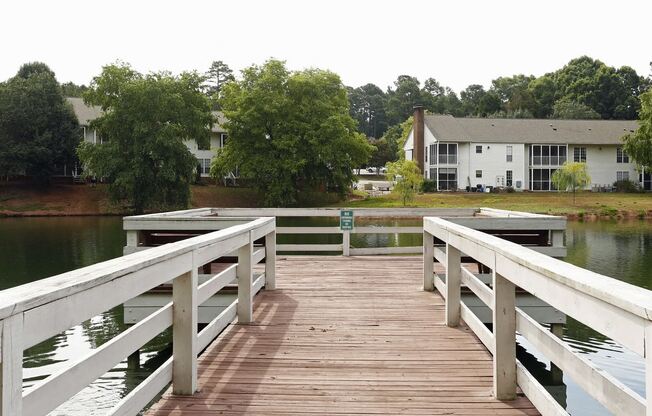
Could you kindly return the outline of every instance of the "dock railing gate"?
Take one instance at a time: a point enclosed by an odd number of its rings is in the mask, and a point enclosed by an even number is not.
[[[516,358],[515,336],[517,332],[607,409],[617,415],[640,416],[652,416],[652,291],[631,285],[552,258],[520,245],[435,217],[428,217],[424,219],[423,240],[424,290],[437,289],[446,300],[445,317],[447,326],[456,327],[462,319],[493,355],[493,392],[496,398],[504,400],[514,399],[518,385],[543,415],[569,415]],[[645,367],[646,400],[611,375],[584,357],[515,306],[515,287],[520,287],[566,314],[610,338],[644,358]],[[460,288],[463,283],[493,311],[493,331],[489,330],[460,299]],[[491,270],[492,284],[486,285],[460,260],[468,256]],[[439,275],[434,272],[434,261],[445,267],[445,275]]]

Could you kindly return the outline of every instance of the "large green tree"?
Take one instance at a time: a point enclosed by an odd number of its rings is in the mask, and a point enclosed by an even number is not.
[[[639,113],[639,125],[635,132],[624,135],[624,149],[629,156],[639,165],[649,170],[652,166],[652,88],[648,91],[640,96],[641,107]]]
[[[71,164],[75,162],[74,150],[80,139],[79,126],[71,107],[66,101],[53,72],[43,63],[36,62],[23,65],[15,76],[4,83],[0,83],[0,175],[27,174],[43,184],[48,183],[51,175],[62,169],[64,164]]]
[[[358,130],[368,137],[377,138],[381,137],[388,127],[385,107],[387,98],[384,92],[377,86],[371,83],[354,89],[349,87],[348,93],[350,108],[350,114],[358,123]]]
[[[422,105],[424,100],[424,96],[421,89],[419,80],[415,77],[407,75],[400,75],[394,83],[394,89],[389,88],[387,94],[388,98],[386,111],[389,124],[392,125],[400,123],[413,114],[415,105]]]
[[[241,79],[224,86],[220,103],[228,121],[224,125],[230,138],[225,148],[220,151],[211,168],[211,174],[216,178],[238,168],[240,176],[249,179],[254,187],[259,190],[264,204],[268,206],[286,206],[295,204],[302,190],[324,189],[345,194],[353,180],[353,168],[364,166],[372,150],[363,134],[356,132],[356,122],[350,115],[346,89],[337,75],[328,71],[313,69],[293,72],[286,69],[284,61],[270,60],[259,66],[255,65],[243,70]]]
[[[124,63],[104,66],[101,74],[94,78],[84,97],[87,103],[100,106],[104,114],[92,122],[92,127],[96,128],[104,144],[81,143],[78,153],[86,169],[86,173],[108,179],[110,193],[113,199],[128,202],[138,214],[146,210],[183,207],[188,205],[190,194],[189,186],[194,176],[197,162],[186,146],[184,140],[194,140],[202,144],[208,144],[212,119],[209,100],[202,92],[202,77],[195,73],[184,73],[174,76],[166,72],[162,73],[140,74]]]

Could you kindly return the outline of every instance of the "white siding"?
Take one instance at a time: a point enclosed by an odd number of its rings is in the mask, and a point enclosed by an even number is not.
[[[616,150],[618,146],[612,145],[604,145],[600,146],[594,145],[577,145],[569,144],[569,160],[573,162],[573,147],[587,147],[586,160],[588,172],[591,178],[591,184],[602,185],[610,185],[616,182],[617,171],[625,171],[629,172],[629,181],[638,182],[638,173],[630,157],[630,163],[616,163]]]
[[[521,181],[521,189],[525,189],[526,181],[525,167],[527,164],[527,154],[525,144],[505,143],[470,143],[469,148],[469,160],[470,160],[468,173],[472,186],[479,184],[486,186],[498,186],[497,177],[499,176],[506,180],[506,170],[512,170],[513,187],[516,189],[517,182]],[[512,146],[512,161],[507,163],[507,146]],[[476,178],[476,170],[482,170],[482,178]],[[476,153],[476,146],[482,146],[482,153]]]

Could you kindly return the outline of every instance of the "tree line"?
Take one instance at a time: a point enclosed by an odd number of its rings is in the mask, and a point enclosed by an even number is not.
[[[473,84],[459,94],[430,78],[422,86],[416,77],[402,75],[386,92],[371,83],[358,88],[346,87],[336,73],[318,69],[289,71],[283,61],[271,60],[245,68],[237,78],[225,62],[215,60],[206,73],[186,72],[176,75],[165,72],[141,74],[125,63],[107,64],[88,86],[58,83],[54,73],[43,63],[24,64],[15,76],[0,84],[0,176],[27,174],[44,183],[63,164],[80,161],[88,173],[108,179],[111,197],[132,207],[136,212],[187,206],[190,196],[189,188],[198,162],[185,145],[187,139],[206,144],[214,118],[210,111],[220,109],[228,119],[225,126],[230,138],[225,148],[216,153],[210,172],[215,179],[235,169],[260,193],[263,204],[270,206],[296,205],[301,193],[308,191],[345,193],[354,179],[353,169],[367,165],[380,166],[398,159],[402,141],[410,131],[413,106],[420,103],[433,113],[480,117],[540,117],[630,119],[641,116],[641,128],[625,140],[626,149],[640,165],[650,166],[652,160],[651,107],[650,77],[644,78],[628,67],[614,68],[592,58],[579,57],[557,71],[538,77],[519,75],[494,79],[489,89]],[[79,124],[65,96],[82,96],[87,104],[102,107],[103,115],[90,123],[105,143],[98,145],[82,144]]]
[[[625,66],[616,69],[586,55],[572,60],[556,71],[538,77],[520,74],[495,78],[488,89],[478,84],[471,84],[458,94],[450,88],[441,84],[434,78],[427,78],[423,84],[414,76],[400,75],[386,91],[371,83],[356,88],[348,87],[351,115],[358,122],[359,130],[368,137],[379,139],[391,127],[404,121],[412,114],[414,105],[423,105],[430,113],[449,114],[458,117],[540,118],[587,119],[635,119],[640,108],[639,95],[652,87],[652,79],[639,75],[633,68]]]

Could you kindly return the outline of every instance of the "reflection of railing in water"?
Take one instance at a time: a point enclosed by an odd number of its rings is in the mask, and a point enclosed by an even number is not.
[[[542,255],[526,248],[439,218],[424,218],[423,246],[424,250],[424,287],[427,291],[436,289],[446,298],[446,321],[449,326],[457,326],[462,318],[494,356],[494,395],[501,400],[515,398],[517,384],[543,414],[566,415],[568,414],[516,359],[515,344],[515,332],[519,333],[587,392],[610,411],[621,415],[652,415],[652,292]],[[646,359],[646,400],[609,374],[596,366],[515,306],[515,287],[520,287],[570,316],[616,341]],[[472,290],[493,312],[493,333],[459,299],[462,283]],[[467,269],[461,260],[466,256],[470,256],[492,271],[493,284],[489,287]],[[434,273],[434,259],[446,268],[446,276],[439,276]]]
[[[414,254],[422,253],[420,238],[417,245],[407,246],[398,245],[373,247],[354,247],[351,243],[354,236],[377,235],[394,235],[396,238],[387,238],[384,242],[393,244],[401,237],[418,236],[422,234],[421,219],[426,216],[438,216],[468,227],[481,230],[521,244],[530,246],[535,250],[554,257],[563,257],[566,253],[563,240],[566,218],[484,208],[341,208],[291,208],[287,209],[265,208],[206,208],[125,218],[124,228],[127,232],[127,245],[125,253],[214,230],[249,221],[252,217],[273,216],[279,219],[277,230],[280,240],[277,248],[280,253],[340,253],[346,256],[353,255]],[[284,226],[283,220],[310,218],[337,221],[342,210],[352,210],[356,220],[352,230],[341,230],[339,226],[327,225]],[[418,225],[359,225],[361,218],[364,222],[398,219],[411,219],[420,221]],[[289,236],[297,241],[288,244],[281,241]],[[327,243],[314,241],[320,235]]]
[[[192,394],[196,391],[197,376],[196,369],[197,353],[202,350],[237,316],[239,322],[250,322],[252,318],[252,298],[264,284],[268,290],[275,286],[275,219],[260,218],[224,230],[210,233],[90,266],[0,292],[1,364],[0,393],[0,415],[18,416],[47,414],[109,370],[162,331],[173,325],[173,356],[116,405],[108,414],[117,415],[136,414],[171,381],[177,394]],[[23,392],[23,350],[153,288],[172,280],[172,301],[137,324]],[[197,307],[237,278],[239,298],[197,334]],[[237,262],[198,285],[198,269],[232,252],[237,256]],[[253,272],[253,266],[265,259],[265,272],[257,276]],[[255,246],[257,240],[264,241],[265,247]]]

